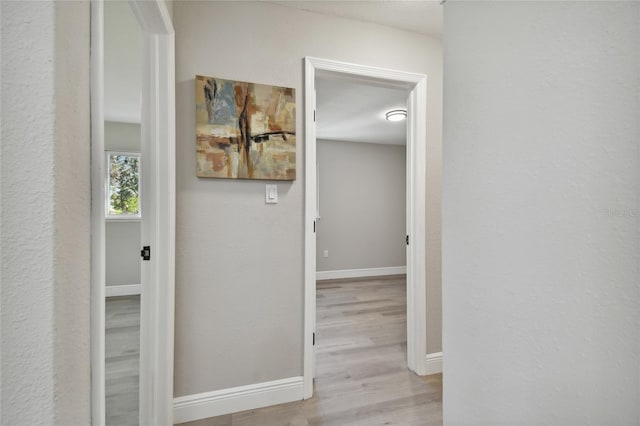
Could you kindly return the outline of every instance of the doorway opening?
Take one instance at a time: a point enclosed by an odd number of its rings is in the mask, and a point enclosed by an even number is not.
[[[317,75],[316,80],[316,118],[317,176],[316,261],[317,271],[316,294],[316,391],[321,401],[328,385],[334,390],[367,387],[373,377],[384,373],[385,380],[410,384],[417,394],[425,391],[420,378],[406,374],[406,124],[402,112],[406,113],[407,89],[381,86],[355,80]],[[398,113],[400,120],[393,121],[386,118],[389,111]],[[367,404],[368,397],[359,399]]]
[[[174,35],[170,16],[164,2],[138,0],[116,3],[93,0],[91,4],[91,185],[91,338],[92,424],[172,424],[173,378],[173,352],[175,165]]]
[[[318,225],[318,168],[316,120],[317,78],[358,81],[371,85],[399,90],[404,90],[408,93],[407,102],[406,149],[406,304],[407,326],[407,367],[418,375],[426,375],[426,314],[425,251],[425,197],[426,129],[426,75],[416,74],[308,57],[305,60],[305,171],[305,331],[304,354],[304,399],[313,396],[313,379],[315,375],[316,297],[316,229]]]

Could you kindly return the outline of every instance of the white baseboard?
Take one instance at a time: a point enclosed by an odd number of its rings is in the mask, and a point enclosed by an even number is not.
[[[435,374],[442,373],[442,351],[437,353],[427,354],[426,357],[426,370],[425,375],[430,375]]]
[[[105,297],[111,297],[128,296],[137,295],[141,294],[141,284],[133,284],[129,285],[105,285]]]
[[[175,398],[173,402],[174,420],[175,424],[253,409],[299,400],[303,400],[303,377],[301,376],[249,385],[190,395]]]
[[[316,280],[340,279],[351,278],[371,277],[376,276],[407,274],[407,266],[397,266],[395,267],[385,267],[379,268],[357,269],[329,271],[320,271],[316,272]]]

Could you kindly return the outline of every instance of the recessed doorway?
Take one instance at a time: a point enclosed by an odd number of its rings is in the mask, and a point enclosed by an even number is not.
[[[136,0],[121,3],[92,0],[91,5],[91,179],[92,192],[91,267],[92,424],[172,424],[173,378],[173,336],[175,169],[174,33],[170,17],[165,2]]]
[[[419,375],[424,375],[426,371],[426,313],[425,256],[425,192],[426,134],[426,76],[417,74],[307,57],[305,63],[305,223],[305,329],[304,358],[304,399],[313,396],[313,379],[315,375],[316,291],[316,231],[318,216],[318,185],[316,109],[317,89],[317,78],[323,78],[355,80],[382,87],[407,90],[406,163],[406,264],[407,282],[406,291],[407,311],[407,367]]]

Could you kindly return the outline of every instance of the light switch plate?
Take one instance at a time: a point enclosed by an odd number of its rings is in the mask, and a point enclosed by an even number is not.
[[[266,184],[265,197],[265,202],[268,204],[274,204],[278,203],[278,198],[277,185],[275,184]]]

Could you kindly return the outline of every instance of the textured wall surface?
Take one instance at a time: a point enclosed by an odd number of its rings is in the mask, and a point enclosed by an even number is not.
[[[55,347],[55,379],[56,425],[88,424],[90,416],[90,210],[91,201],[90,172],[90,9],[89,2],[56,2],[55,69],[55,155],[54,159],[55,201],[55,301],[54,339]]]
[[[427,260],[428,299],[435,305],[430,311],[429,352],[438,352],[440,348],[440,264],[439,182],[441,135],[441,41],[428,37],[371,24],[310,13],[263,2],[182,2],[174,2],[174,26],[176,30],[177,174],[175,395],[179,396],[302,375],[303,345],[303,216],[304,194],[303,59],[306,55],[428,74],[428,173]],[[297,104],[297,149],[298,179],[293,183],[279,182],[279,205],[264,205],[265,182],[197,179],[195,173],[194,78],[196,74],[296,88]]]
[[[89,145],[89,3],[18,2],[4,1],[0,3],[2,44],[1,57],[2,92],[1,131],[1,221],[0,225],[2,266],[1,331],[1,425],[69,424],[88,424],[90,420],[89,251],[90,228]]]
[[[455,1],[445,3],[445,87],[443,221],[444,420],[446,425],[640,425],[640,275],[639,270],[640,118],[640,2],[467,2]]]
[[[317,222],[316,258],[318,271],[324,271],[401,266],[406,266],[406,146],[318,140],[317,145],[317,158],[320,170],[319,179],[320,218]],[[329,250],[329,258],[323,258],[323,250]]]
[[[54,146],[51,142],[55,120],[52,108],[54,93],[54,32],[55,8],[53,3],[33,3],[22,5],[17,2],[2,2],[2,23],[1,27],[2,45],[2,130],[2,216],[1,233],[2,255],[2,378],[2,424],[38,424],[46,419],[54,420],[54,370],[53,347],[54,289],[52,284],[54,271]],[[24,159],[28,159],[29,169],[24,168]]]

